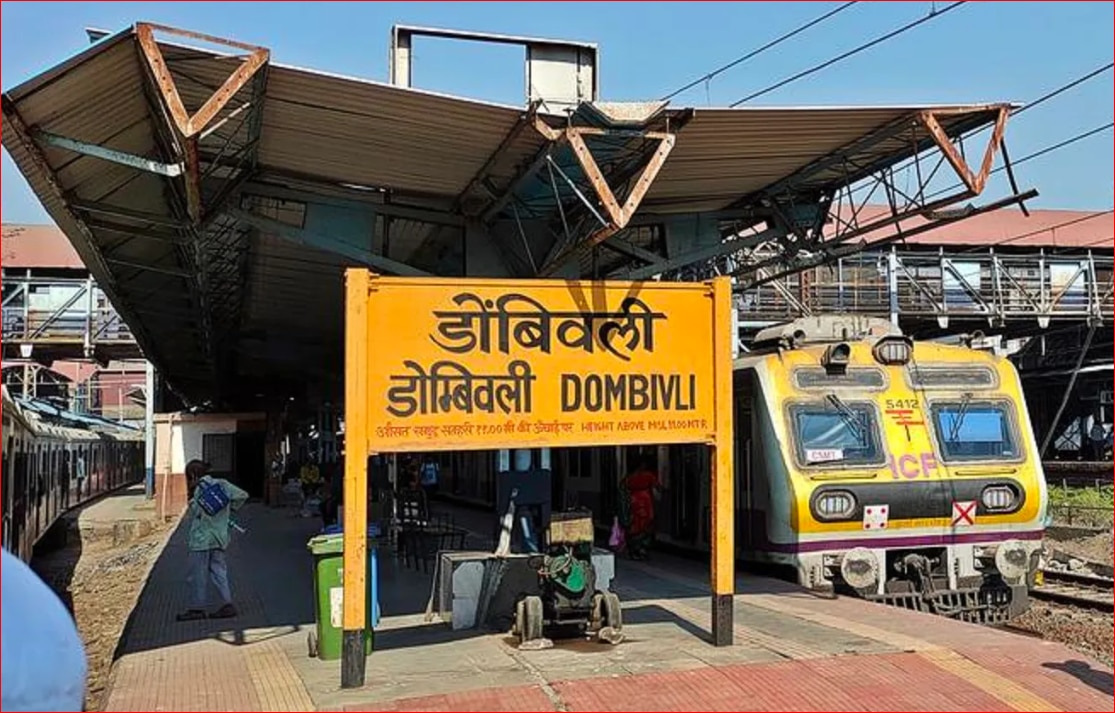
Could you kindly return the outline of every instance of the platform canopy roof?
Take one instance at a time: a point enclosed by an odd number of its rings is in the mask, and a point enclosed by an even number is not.
[[[516,108],[275,64],[266,48],[141,23],[95,42],[87,50],[3,93],[4,147],[170,384],[189,400],[244,406],[259,394],[336,395],[341,371],[343,266],[364,265],[386,274],[652,277],[716,256],[773,241],[789,270],[797,257],[855,246],[858,237],[980,194],[1011,107],[1005,104],[958,106],[698,109],[585,101],[561,115],[546,114],[542,101]],[[962,190],[941,200],[905,195],[881,224],[852,225],[840,235],[820,229],[841,194],[869,179],[886,188],[891,167],[933,153],[962,180]],[[994,129],[983,161],[970,168],[954,140],[988,125]]]

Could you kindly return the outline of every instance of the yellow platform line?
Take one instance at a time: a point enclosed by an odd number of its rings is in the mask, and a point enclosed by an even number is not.
[[[1015,682],[983,667],[954,651],[942,648],[930,651],[922,651],[918,654],[941,669],[962,679],[1006,704],[1017,711],[1057,711],[1061,709]]]
[[[265,641],[248,646],[244,653],[253,687],[260,702],[262,711],[311,711],[315,709],[313,702],[298,673],[276,641]]]

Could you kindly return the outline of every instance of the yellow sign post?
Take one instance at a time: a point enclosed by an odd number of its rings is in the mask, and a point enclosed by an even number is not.
[[[732,445],[730,284],[727,277],[704,283],[600,282],[379,277],[357,268],[346,272],[346,423],[344,647],[342,686],[363,685],[364,572],[366,516],[366,475],[364,459],[356,454],[645,444],[704,443],[714,448],[712,503],[715,530],[712,549],[713,639],[719,645],[731,644],[734,574]]]

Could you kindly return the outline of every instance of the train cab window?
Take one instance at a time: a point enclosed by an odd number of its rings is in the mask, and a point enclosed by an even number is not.
[[[979,460],[1015,460],[1020,454],[1012,425],[1011,415],[1006,404],[961,401],[952,403],[935,403],[931,406],[934,428],[943,460],[948,461]]]
[[[799,462],[806,466],[879,464],[883,462],[874,410],[869,405],[860,403],[846,403],[834,397],[832,403],[814,404],[800,404],[791,407],[794,443]]]

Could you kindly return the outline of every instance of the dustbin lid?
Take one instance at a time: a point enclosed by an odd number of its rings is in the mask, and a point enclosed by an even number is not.
[[[318,555],[338,554],[343,552],[343,532],[339,529],[332,531],[335,526],[331,526],[322,533],[311,538],[307,543],[307,547],[313,554]],[[374,545],[374,540],[380,535],[378,526],[373,525],[368,527],[366,535],[370,545]]]

